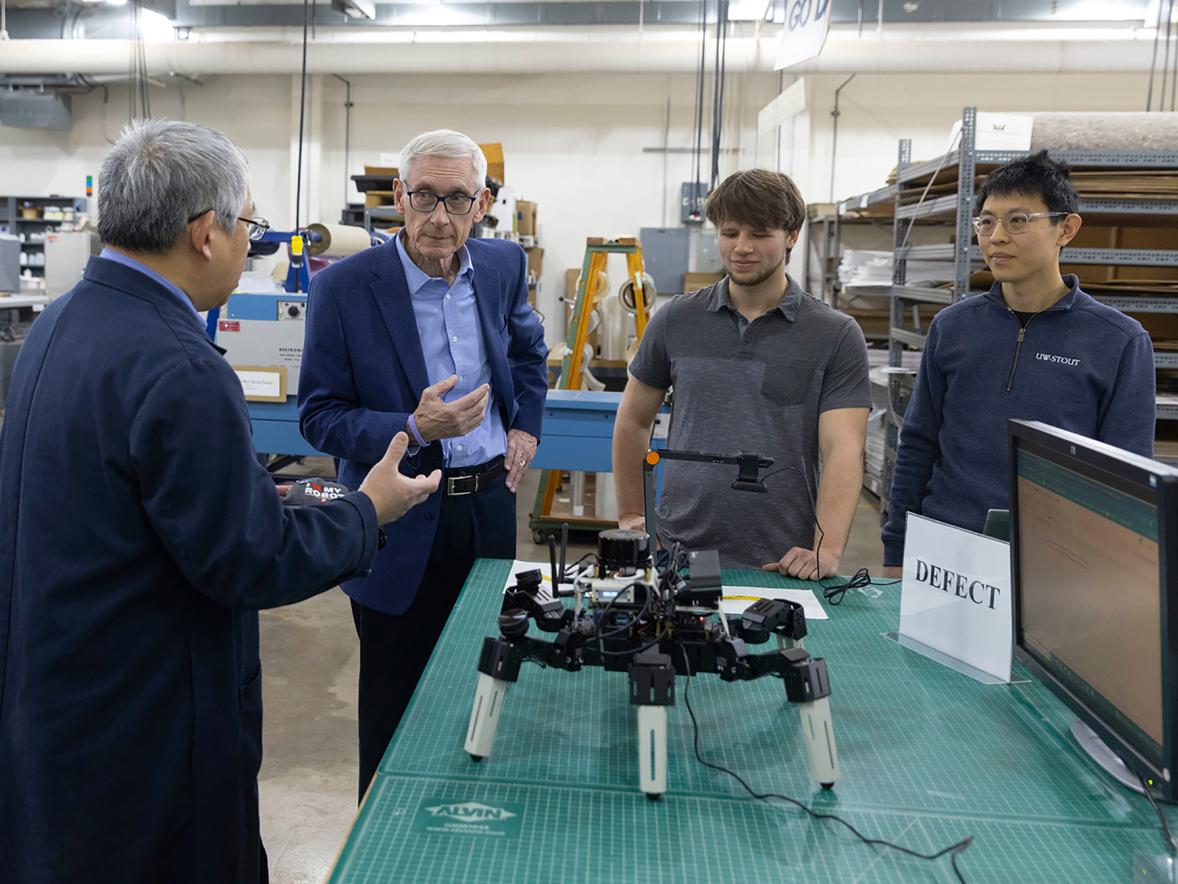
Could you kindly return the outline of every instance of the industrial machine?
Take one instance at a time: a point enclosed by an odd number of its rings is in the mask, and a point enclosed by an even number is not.
[[[294,395],[298,388],[304,337],[307,294],[299,292],[237,292],[231,296],[216,324],[216,343],[226,351],[225,357],[233,366],[254,366],[283,367],[285,371],[285,389],[289,395]]]
[[[295,456],[319,455],[298,432],[298,415],[294,400],[298,389],[305,330],[305,314],[313,260],[324,263],[388,241],[385,234],[354,227],[313,223],[298,231],[265,230],[260,239],[251,243],[250,257],[273,254],[284,245],[289,249],[290,264],[283,288],[260,291],[242,290],[231,295],[223,311],[210,311],[208,325],[210,337],[224,350],[227,361],[235,368],[280,370],[285,401],[248,401],[256,449],[262,453]]]
[[[800,706],[803,737],[813,778],[824,788],[831,789],[838,776],[837,754],[829,706],[830,689],[825,659],[811,657],[801,645],[807,627],[802,606],[788,601],[761,599],[732,620],[719,609],[722,593],[719,557],[716,551],[688,551],[677,544],[656,553],[653,467],[664,457],[739,466],[736,490],[765,492],[759,472],[774,461],[753,454],[726,455],[650,450],[644,461],[646,533],[613,528],[599,533],[597,554],[575,574],[564,573],[567,525],[562,540],[560,570],[556,567],[555,539],[550,539],[552,590],[545,590],[540,571],[521,572],[506,592],[498,622],[500,636],[485,638],[478,663],[479,676],[464,747],[476,763],[490,755],[509,684],[516,682],[525,660],[574,673],[589,665],[628,673],[630,702],[637,707],[637,752],[640,790],[654,801],[666,791],[666,708],[675,703],[675,677],[715,672],[723,681],[748,680],[771,676],[783,679],[786,699]],[[776,649],[756,654],[748,647],[766,642],[776,636]],[[553,634],[551,642],[527,635],[533,621],[541,632]]]

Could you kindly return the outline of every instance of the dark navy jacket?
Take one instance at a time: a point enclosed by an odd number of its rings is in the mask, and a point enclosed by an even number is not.
[[[1008,507],[1008,419],[1038,420],[1152,458],[1155,427],[1155,373],[1151,340],[1138,322],[1081,291],[1077,277],[1064,277],[1072,289],[1054,305],[1030,320],[1020,341],[1020,322],[1003,299],[1000,283],[983,295],[972,296],[939,312],[930,325],[914,392],[905,414],[884,529],[884,564],[902,565],[907,512],[912,511],[943,522],[981,532],[988,509]]]
[[[403,429],[429,382],[411,297],[394,240],[339,261],[317,274],[310,287],[298,399],[301,433],[315,447],[338,458],[338,479],[351,487],[384,453],[392,436]],[[526,256],[519,246],[502,240],[472,239],[467,241],[474,272],[474,289],[484,343],[491,370],[491,390],[506,429],[517,428],[539,438],[547,386],[546,354],[543,328],[527,302]],[[386,530],[389,544],[378,554],[369,578],[344,583],[344,592],[363,605],[392,615],[407,611],[416,593],[432,546],[443,493],[441,489]],[[407,474],[426,473],[442,466],[441,444],[427,445],[402,462]]]
[[[372,501],[360,493],[317,508],[284,508],[253,450],[241,386],[189,307],[143,273],[96,257],[78,287],[52,304],[34,323],[17,360],[0,441],[0,882],[257,882],[259,859],[256,779],[261,759],[261,702],[257,610],[302,600],[370,567],[379,535]]]

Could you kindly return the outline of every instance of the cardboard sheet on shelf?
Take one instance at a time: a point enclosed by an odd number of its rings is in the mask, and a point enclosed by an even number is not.
[[[1071,179],[1080,197],[1101,198],[1116,198],[1134,200],[1178,199],[1178,175],[1172,170],[1115,170],[1071,171]],[[952,176],[943,169],[924,197],[926,201],[957,192],[958,184],[956,168],[952,167]],[[914,204],[919,201],[929,183],[926,179],[906,182],[901,186],[900,201],[902,205]],[[979,174],[974,177],[975,192],[985,180],[986,174]]]
[[[1150,295],[1167,296],[1173,296],[1178,295],[1178,279],[1113,279],[1100,282],[1087,282],[1082,284],[1084,290],[1093,295],[1100,294],[1127,296],[1146,296]]]

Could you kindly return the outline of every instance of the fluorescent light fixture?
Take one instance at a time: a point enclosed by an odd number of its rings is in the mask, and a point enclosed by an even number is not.
[[[349,18],[375,21],[376,15],[375,0],[332,0],[332,8],[342,13]]]

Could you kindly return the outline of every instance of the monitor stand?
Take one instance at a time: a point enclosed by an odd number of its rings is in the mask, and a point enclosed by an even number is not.
[[[1085,752],[1105,771],[1125,786],[1139,794],[1144,794],[1141,784],[1136,774],[1127,767],[1124,763],[1099,737],[1094,731],[1080,720],[1075,719],[1070,729],[1073,736]]]

